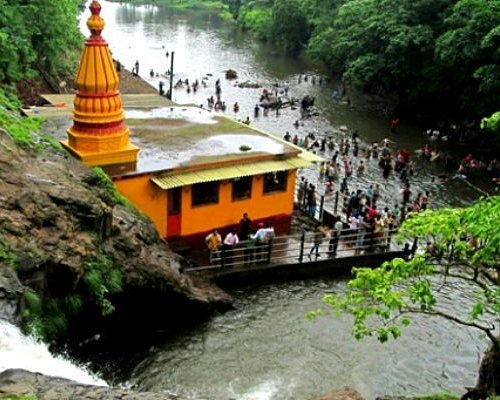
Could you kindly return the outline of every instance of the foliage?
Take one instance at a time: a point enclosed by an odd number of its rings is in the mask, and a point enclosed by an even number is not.
[[[489,129],[499,134],[500,134],[500,110],[492,115],[488,118],[484,118],[482,121],[481,126],[484,129]]]
[[[271,29],[273,41],[282,46],[285,52],[294,53],[298,52],[309,39],[310,31],[308,22],[306,17],[303,13],[299,0],[275,0],[272,10],[272,24]]]
[[[1,261],[6,265],[10,267],[14,267],[16,265],[17,259],[16,255],[15,254],[10,248],[7,243],[5,243],[0,237],[0,261]]]
[[[105,316],[110,314],[114,311],[114,307],[107,297],[108,293],[117,293],[122,291],[123,279],[123,274],[122,270],[116,267],[111,260],[102,255],[94,259],[89,260],[84,263],[85,274],[83,279],[89,292],[93,298],[96,304],[100,307],[102,315]]]
[[[67,76],[76,68],[77,54],[81,45],[81,36],[79,32],[77,17],[81,0],[60,0],[56,2],[49,2],[42,0],[23,1],[7,0],[0,0],[0,61],[0,80],[3,85],[12,85],[23,79],[32,79],[36,77],[51,79],[60,76]]]
[[[500,254],[500,197],[496,196],[479,201],[468,208],[458,209],[444,209],[419,213],[408,219],[402,226],[399,233],[401,237],[407,239],[416,237],[428,244],[411,260],[396,259],[376,269],[360,268],[355,269],[355,278],[348,283],[346,294],[329,294],[324,297],[325,305],[336,313],[348,313],[354,316],[353,334],[358,339],[374,335],[382,342],[399,336],[402,328],[411,324],[407,314],[416,313],[443,317],[458,324],[479,329],[484,332],[495,346],[500,346],[499,339],[494,334],[494,323],[483,321],[481,317],[486,313],[498,321],[500,314],[500,286],[498,281]],[[452,285],[454,280],[467,282],[477,288],[475,302],[468,311],[469,317],[454,313],[440,308],[437,293]],[[308,313],[309,318],[325,314],[326,309],[322,308]]]
[[[267,7],[263,8],[257,7],[251,2],[244,5],[240,8],[238,20],[241,27],[248,30],[252,30],[256,34],[259,39],[270,40],[271,36],[270,28],[272,25],[272,19],[271,8]]]
[[[489,106],[490,98],[498,97],[500,90],[500,2],[496,1],[470,0],[461,0],[454,4],[452,12],[444,22],[445,31],[436,41],[436,56],[446,69],[449,78],[453,85],[453,89],[462,103],[458,105],[464,108],[473,104],[480,113],[488,113],[493,111]]]
[[[8,395],[5,397],[1,397],[2,400],[38,400],[38,397],[35,395],[24,395],[16,396],[18,395],[12,396],[13,395]]]
[[[50,292],[44,293],[43,298],[31,288],[25,286],[24,295],[24,302],[25,306],[22,314],[24,321],[24,330],[46,340],[51,340],[59,337],[66,333],[69,325],[70,318],[77,316],[88,304],[95,304],[104,317],[114,312],[114,306],[108,298],[109,294],[121,292],[123,287],[123,271],[104,255],[100,255],[83,263],[84,273],[82,280],[83,286],[79,286],[77,291],[71,292],[64,295],[55,295]]]
[[[122,195],[118,192],[113,182],[109,176],[99,167],[93,167],[92,169],[95,175],[96,180],[95,183],[101,188],[105,190],[114,204],[121,204],[129,209],[133,209],[133,207],[127,199]]]
[[[43,119],[39,118],[26,117],[22,117],[19,112],[21,105],[18,99],[13,95],[0,89],[0,126],[4,128],[17,145],[30,149],[36,152],[41,152],[47,148],[51,148],[62,152],[61,145],[50,136],[41,132],[40,129]]]

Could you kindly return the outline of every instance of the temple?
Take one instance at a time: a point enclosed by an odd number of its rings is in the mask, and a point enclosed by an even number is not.
[[[135,163],[137,159],[138,147],[129,142],[129,129],[125,126],[122,102],[119,91],[119,78],[116,70],[106,41],[102,38],[101,33],[105,25],[104,21],[100,16],[101,7],[98,1],[93,1],[90,6],[91,16],[86,23],[92,35],[86,40],[75,82],[76,91],[74,100],[73,121],[73,126],[67,130],[68,139],[61,142],[64,147],[85,164],[89,166],[98,166],[120,163]]]
[[[101,8],[98,1],[92,1],[90,8],[92,14],[87,23],[92,35],[86,41],[75,83],[76,90],[73,103],[73,124],[67,131],[68,139],[61,142],[66,149],[88,166],[100,166],[111,177],[120,193],[151,219],[160,235],[170,242],[181,241],[192,247],[204,246],[203,237],[215,227],[222,233],[238,225],[243,213],[248,213],[254,223],[263,222],[273,225],[277,233],[289,233],[294,204],[296,173],[299,168],[307,167],[323,159],[285,141],[214,112],[199,107],[179,106],[156,94],[149,107],[131,97],[125,97],[124,107],[119,92],[119,75],[116,70],[107,44],[101,35],[105,23],[99,15]],[[125,125],[123,107],[127,113],[129,130]],[[51,96],[54,101],[61,101],[62,97]],[[130,142],[129,136],[140,148]]]

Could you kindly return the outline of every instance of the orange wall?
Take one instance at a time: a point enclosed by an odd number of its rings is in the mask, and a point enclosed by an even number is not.
[[[282,214],[290,214],[293,212],[294,190],[296,175],[296,170],[289,171],[286,191],[267,194],[263,194],[263,184],[264,180],[262,176],[253,177],[252,188],[252,195],[250,199],[236,201],[232,202],[232,186],[230,181],[224,181],[220,183],[219,200],[219,204],[191,207],[191,187],[187,186],[182,189],[182,212],[181,235],[185,236],[201,232],[208,231],[216,227],[221,227],[238,223],[242,217],[243,213],[247,212],[252,220],[256,220]]]
[[[294,193],[296,174],[296,170],[289,171],[286,191],[267,194],[263,194],[263,176],[253,177],[252,188],[252,195],[250,199],[232,201],[232,184],[228,181],[220,182],[219,203],[211,205],[191,207],[191,186],[187,186],[182,189],[181,236],[185,236],[208,231],[216,227],[221,227],[239,223],[243,213],[247,212],[252,220],[258,220],[282,214],[292,215],[293,209]],[[160,189],[150,181],[150,175],[116,179],[114,182],[119,192],[152,220],[161,237],[165,238],[167,231],[167,191]]]
[[[123,195],[141,211],[149,217],[153,222],[157,230],[161,237],[166,237],[166,222],[167,212],[166,191],[160,189],[150,181],[150,175],[138,176],[128,178],[124,178],[113,180],[119,192]]]

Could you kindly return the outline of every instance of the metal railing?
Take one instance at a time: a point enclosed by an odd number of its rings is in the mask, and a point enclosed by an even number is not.
[[[320,240],[318,232],[306,232],[294,235],[278,236],[266,243],[260,243],[250,240],[241,242],[234,247],[224,246],[220,250],[209,252],[207,249],[207,264],[186,268],[185,272],[189,272],[246,267],[262,264],[291,264],[317,261],[321,258],[326,259],[340,258],[385,252],[393,250],[402,250],[402,247],[393,244],[391,239],[396,230],[384,229],[377,233],[372,227],[368,229],[356,229],[328,230],[322,231]]]
[[[344,210],[352,194],[339,191],[338,190],[327,194],[320,194],[316,191],[317,199],[317,205],[315,215],[310,216],[322,222],[325,211],[329,212],[334,215],[339,215],[344,214]],[[307,206],[307,188],[309,184],[308,180],[301,181],[297,180],[295,187],[295,202],[299,208],[307,214],[309,214]],[[399,208],[399,222],[401,223],[405,220],[406,214],[406,208],[404,203]],[[387,207],[390,211],[393,209],[390,204],[384,204],[378,201],[377,208],[381,210]],[[333,199],[333,205],[330,204],[326,205],[326,199],[330,203]],[[303,188],[298,187],[303,184]]]

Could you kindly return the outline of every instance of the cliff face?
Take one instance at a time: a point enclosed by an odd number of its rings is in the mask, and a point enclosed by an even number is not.
[[[21,281],[35,290],[42,298],[67,294],[81,289],[86,262],[97,257],[106,257],[123,272],[123,290],[116,298],[116,313],[126,315],[128,311],[124,308],[133,292],[134,303],[147,307],[156,307],[160,304],[148,304],[152,301],[169,304],[162,317],[168,318],[169,311],[179,307],[194,307],[199,309],[230,304],[229,296],[216,287],[205,282],[195,282],[181,271],[183,259],[170,251],[159,238],[151,223],[144,217],[139,217],[122,205],[115,205],[106,190],[96,185],[97,179],[95,173],[62,152],[48,152],[37,154],[22,150],[15,145],[5,131],[0,131],[0,268],[5,268],[12,254],[15,258],[15,268]]]

